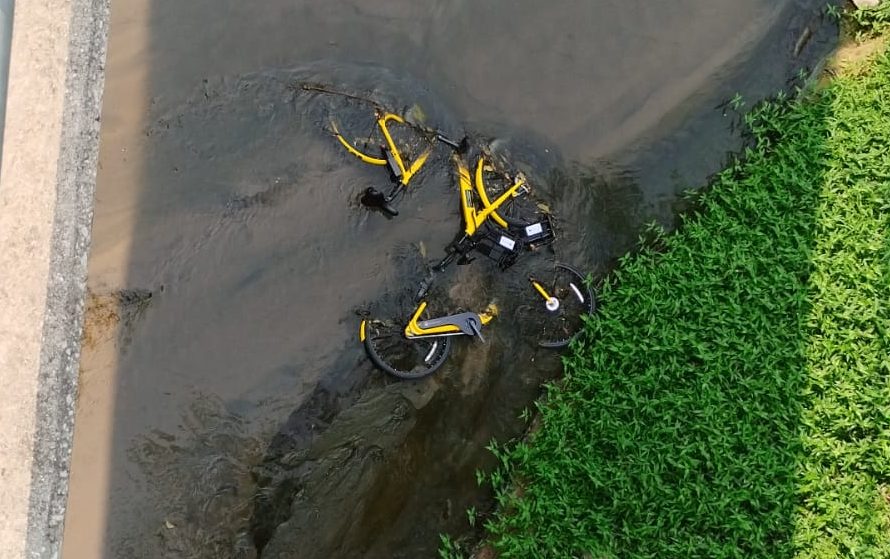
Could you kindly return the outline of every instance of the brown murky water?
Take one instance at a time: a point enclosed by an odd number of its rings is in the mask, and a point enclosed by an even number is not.
[[[787,86],[800,69],[810,69],[832,45],[835,30],[819,16],[823,0],[681,0],[664,5],[643,0],[442,2],[397,0],[350,1],[114,0],[90,275],[91,312],[83,358],[64,557],[433,557],[440,532],[471,535],[464,510],[490,510],[489,493],[476,485],[474,471],[493,465],[485,444],[515,436],[526,427],[518,415],[559,371],[558,357],[532,348],[507,318],[490,327],[486,345],[461,342],[445,369],[423,382],[395,382],[372,368],[356,339],[357,311],[375,305],[396,308],[424,274],[423,257],[435,258],[460,227],[447,157],[434,158],[393,220],[364,210],[356,200],[366,186],[383,184],[381,173],[348,157],[323,130],[331,114],[356,131],[371,123],[358,105],[302,92],[291,85],[306,79],[369,95],[398,111],[418,104],[431,122],[457,136],[470,132],[506,150],[531,173],[562,224],[559,257],[599,276],[634,243],[642,223],[654,218],[670,226],[681,190],[702,184],[742,142],[719,105],[739,91],[749,103]],[[516,278],[479,261],[442,279],[444,294],[455,303],[510,296]],[[812,38],[798,43],[805,27]]]

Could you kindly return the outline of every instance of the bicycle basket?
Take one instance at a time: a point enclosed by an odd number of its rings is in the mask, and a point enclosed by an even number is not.
[[[549,244],[555,240],[555,234],[551,220],[549,215],[543,214],[537,222],[522,226],[511,226],[510,229],[511,234],[519,238],[524,246],[534,248]]]
[[[502,270],[507,269],[515,263],[522,248],[523,244],[522,240],[518,238],[499,230],[488,230],[478,241],[475,246],[476,250],[487,257],[495,261]]]

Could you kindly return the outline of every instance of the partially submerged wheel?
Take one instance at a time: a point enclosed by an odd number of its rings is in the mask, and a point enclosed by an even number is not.
[[[546,265],[535,267],[529,278],[529,304],[523,306],[519,311],[519,318],[526,331],[531,331],[538,345],[547,348],[557,348],[567,346],[583,327],[585,315],[592,315],[595,309],[595,300],[582,275],[572,267],[561,263],[551,263]]]
[[[418,379],[431,374],[442,366],[450,353],[451,345],[450,337],[445,336],[408,339],[405,335],[403,323],[392,320],[381,320],[370,318],[362,321],[360,335],[367,353],[375,366],[390,374],[403,379]]]

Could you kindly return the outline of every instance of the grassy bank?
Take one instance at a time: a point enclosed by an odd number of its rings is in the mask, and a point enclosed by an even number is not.
[[[885,53],[856,70],[844,72],[823,89],[795,101],[767,104],[747,117],[754,143],[743,160],[720,174],[679,230],[642,252],[626,257],[601,291],[601,310],[567,360],[564,384],[549,389],[540,411],[541,427],[529,440],[500,453],[505,468],[495,476],[500,512],[486,523],[494,546],[503,557],[653,557],[890,557],[890,59]]]

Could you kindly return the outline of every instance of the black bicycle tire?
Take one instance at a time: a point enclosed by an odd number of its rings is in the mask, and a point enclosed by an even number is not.
[[[583,316],[594,315],[596,308],[596,299],[590,288],[588,287],[584,277],[577,269],[567,264],[555,262],[554,267],[568,272],[578,280],[578,284],[575,286],[581,293],[582,297],[586,296],[583,309],[576,316],[581,319],[577,330],[567,337],[559,340],[536,340],[539,347],[552,349],[556,349],[568,346],[578,335],[583,328]]]
[[[528,220],[516,218],[509,214],[499,213],[500,216],[508,225],[521,228],[524,228],[536,222],[536,220]],[[507,204],[511,204],[513,202],[507,202]]]
[[[372,341],[373,336],[366,329],[375,319],[365,319],[363,326],[364,337],[363,344],[367,354],[375,366],[387,373],[401,379],[412,380],[424,378],[434,373],[443,366],[450,354],[451,348],[451,340],[449,336],[439,336],[432,339],[442,343],[443,347],[437,351],[436,357],[430,366],[425,368],[420,374],[406,372],[395,367],[389,363],[380,354],[375,347]],[[406,343],[412,341],[405,338]],[[420,338],[418,341],[422,339],[431,339],[429,338]]]

